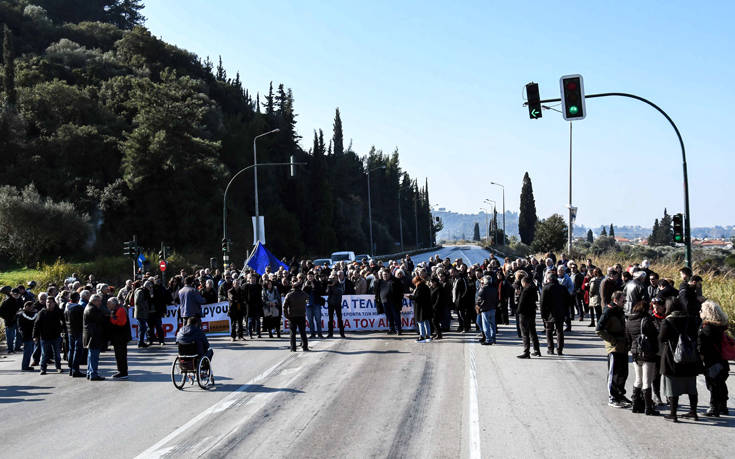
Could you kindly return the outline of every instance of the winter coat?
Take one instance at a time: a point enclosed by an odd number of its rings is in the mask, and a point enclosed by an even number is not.
[[[679,311],[675,311],[662,321],[658,338],[661,351],[661,355],[660,366],[662,375],[678,377],[690,377],[698,375],[702,372],[702,366],[701,362],[689,363],[690,364],[675,363],[673,353],[677,346],[680,333],[686,333],[692,340],[696,342],[697,336],[697,322],[691,317],[684,312]]]
[[[229,299],[228,295],[230,290],[233,286],[233,283],[230,281],[226,281],[219,285],[218,292],[218,301],[222,302],[224,301],[228,301]]]
[[[326,290],[327,296],[327,301],[328,305],[332,307],[337,308],[341,307],[342,297],[344,293],[343,284],[336,282],[332,285],[328,285]]]
[[[77,337],[83,335],[83,319],[84,307],[80,304],[69,303],[64,312],[67,330],[68,335]]]
[[[612,294],[619,289],[616,280],[606,277],[601,281],[600,291],[601,301],[601,305],[603,309],[608,307],[611,302]]]
[[[31,341],[33,338],[33,330],[38,313],[34,310],[28,315],[23,309],[17,313],[17,324],[21,332],[24,341]]]
[[[302,318],[306,316],[306,306],[308,299],[307,293],[300,289],[292,289],[285,297],[283,305],[283,312],[285,317],[289,319],[298,318]]]
[[[263,317],[262,285],[256,284],[245,284],[243,287],[243,297],[246,309],[246,313],[247,317]]]
[[[678,297],[687,314],[693,318],[699,318],[701,308],[701,304],[698,299],[695,287],[683,282],[680,287]]]
[[[626,338],[629,344],[634,361],[639,363],[644,362],[656,362],[658,358],[658,330],[654,323],[654,321],[648,313],[639,314],[635,313],[629,316],[626,325]],[[652,352],[644,353],[639,347],[638,342],[638,338],[641,334],[641,329],[647,338],[652,347]]]
[[[107,338],[106,333],[107,325],[105,316],[101,310],[92,304],[88,304],[84,310],[83,319],[83,344],[85,349],[96,349],[103,350],[107,345]]]
[[[627,353],[630,348],[626,338],[626,327],[624,311],[621,307],[615,305],[611,307],[609,305],[604,311],[598,322],[596,330],[597,335],[601,337],[605,342],[605,348],[607,353]]]
[[[447,290],[441,285],[437,285],[431,289],[431,300],[434,317],[444,317],[445,311],[447,306],[449,302],[449,298]]]
[[[453,280],[452,287],[452,299],[453,305],[455,310],[460,310],[463,306],[463,300],[467,293],[467,278],[463,276],[458,276]]]
[[[18,311],[22,309],[23,304],[21,298],[16,299],[9,295],[0,305],[0,318],[4,319],[6,326],[14,326],[16,317]]]
[[[62,311],[57,306],[53,310],[45,309],[39,311],[33,329],[33,338],[43,340],[54,340],[60,338],[63,330],[65,330],[65,325]]]
[[[481,312],[485,312],[497,309],[499,304],[498,293],[497,287],[493,283],[489,283],[484,285],[479,291],[477,297],[476,303],[479,307]]]
[[[281,316],[281,297],[277,287],[275,285],[269,290],[263,287],[262,294],[262,299],[264,307],[264,312],[265,314],[265,309],[269,304],[273,304],[279,310],[275,317]]]
[[[589,285],[589,307],[598,307],[602,305],[601,290],[602,278],[598,277],[590,278]]]
[[[139,321],[143,320],[147,320],[149,318],[150,302],[151,297],[150,294],[146,288],[141,287],[136,289],[134,293],[134,317]]]
[[[729,369],[729,362],[722,357],[722,344],[723,334],[727,331],[727,326],[714,324],[705,321],[700,329],[698,333],[698,347],[699,353],[702,357],[705,368],[709,368],[718,363],[722,364],[727,372]]]
[[[535,285],[532,283],[526,287],[521,289],[521,292],[519,297],[517,311],[519,315],[527,317],[535,317],[537,308],[536,304],[538,297],[538,291]]]
[[[431,320],[433,316],[432,304],[431,301],[431,293],[429,288],[424,281],[419,282],[411,296],[414,304],[414,317],[416,322],[421,322]]]
[[[360,277],[356,280],[355,285],[355,294],[361,295],[362,294],[366,294],[368,291],[368,287],[367,282],[364,278]]]
[[[132,340],[132,335],[127,311],[125,307],[119,306],[116,310],[112,312],[109,319],[110,321],[108,329],[110,341],[114,344],[124,344]]]
[[[205,304],[212,304],[217,303],[217,293],[214,288],[210,289],[205,288],[201,293],[205,300]]]
[[[198,316],[198,318],[202,316],[201,306],[207,303],[199,292],[192,287],[187,285],[179,290],[176,296],[180,305],[180,316],[183,318]]]
[[[154,284],[149,313],[154,313],[158,315],[158,317],[165,317],[167,312],[167,307],[170,303],[171,296],[167,289],[162,285],[158,284]]]
[[[637,280],[632,280],[627,283],[624,289],[625,297],[624,311],[627,315],[631,314],[632,308],[638,301],[642,300],[647,299],[647,292],[644,286]]]
[[[548,321],[553,319],[558,320],[562,320],[568,312],[568,308],[570,297],[567,289],[558,283],[552,282],[546,284],[542,289],[540,306],[541,308],[541,315],[544,320]]]

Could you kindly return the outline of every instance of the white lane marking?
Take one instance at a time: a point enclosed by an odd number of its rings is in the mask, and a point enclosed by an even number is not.
[[[467,263],[468,266],[472,266],[472,264],[473,264],[469,258],[465,255],[464,250],[460,249],[459,250],[460,252],[462,257]]]
[[[478,390],[476,366],[476,361],[474,347],[468,342],[467,346],[468,350],[469,368],[469,459],[481,459],[480,427],[479,423]]]
[[[221,412],[231,406],[239,395],[248,388],[271,375],[281,365],[292,356],[288,355],[274,365],[252,379],[216,404],[205,410],[146,450],[135,457],[140,459],[147,458],[159,458],[171,451],[171,448],[162,448],[169,442],[208,416],[215,413]]]

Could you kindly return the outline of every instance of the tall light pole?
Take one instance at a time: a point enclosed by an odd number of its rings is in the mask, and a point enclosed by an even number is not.
[[[255,245],[259,242],[261,237],[260,232],[259,210],[258,189],[257,157],[256,142],[261,137],[279,132],[280,131],[279,127],[272,130],[257,136],[253,139],[253,148],[254,160],[253,164],[254,174],[254,183],[255,205]]]
[[[506,214],[505,206],[504,191],[504,187],[501,183],[493,182],[491,180],[490,184],[498,186],[502,188],[502,200],[503,222],[503,239],[507,237],[506,233],[505,218],[505,212]],[[504,245],[505,240],[503,240],[503,244],[501,245]]]
[[[370,248],[369,252],[372,259],[374,249],[373,248],[373,234],[372,223],[371,200],[371,190],[370,173],[377,170],[386,168],[385,164],[371,169],[367,168],[368,199],[369,221]]]

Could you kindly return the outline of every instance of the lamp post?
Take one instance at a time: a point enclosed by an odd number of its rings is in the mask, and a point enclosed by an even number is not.
[[[505,218],[505,206],[504,191],[504,187],[501,183],[493,182],[491,180],[490,184],[498,186],[502,188],[502,200],[503,222],[503,244],[501,245],[504,245],[505,239],[507,237],[506,233]]]
[[[272,134],[279,132],[280,131],[279,127],[272,130],[257,136],[253,139],[253,147],[254,161],[252,166],[254,170],[254,183],[255,205],[255,244],[257,244],[260,240],[259,208],[258,189],[257,156],[256,141],[260,138]]]
[[[373,234],[372,223],[371,200],[371,192],[370,173],[377,170],[386,168],[385,164],[371,169],[367,168],[368,199],[369,221],[370,248],[369,252],[372,259],[373,253]]]
[[[223,262],[225,269],[229,264],[229,242],[227,232],[227,198],[230,187],[236,178],[245,172],[257,166],[253,164],[242,169],[233,176],[228,183],[224,192],[223,199]],[[293,177],[295,173],[295,165],[305,165],[308,163],[302,162],[294,162],[294,157],[291,155],[291,161],[287,163],[263,163],[258,166],[262,167],[271,166],[289,166],[291,170],[291,176]]]

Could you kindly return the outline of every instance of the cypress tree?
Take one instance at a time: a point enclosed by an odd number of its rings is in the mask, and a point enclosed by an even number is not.
[[[3,82],[6,95],[6,100],[9,107],[14,108],[17,101],[17,96],[14,79],[15,75],[14,54],[12,33],[6,23],[3,28],[3,49],[4,77]]]
[[[650,247],[651,246],[660,245],[660,240],[661,234],[660,230],[659,221],[658,219],[655,219],[654,226],[653,224],[652,232],[648,239],[648,243]]]
[[[479,224],[477,221],[474,225],[473,236],[473,241],[480,241],[480,229]]]
[[[611,222],[609,230],[609,236],[611,237],[615,237],[615,234],[613,225]]]
[[[255,109],[256,113],[261,113],[260,106],[260,99],[259,92],[256,92],[256,104]]]
[[[594,238],[593,233],[591,229],[588,229],[587,236],[587,240],[589,243],[593,243],[594,242]]]
[[[218,65],[216,71],[216,79],[220,81],[225,81],[226,79],[226,72],[223,66],[221,55],[219,56]]]
[[[519,232],[522,243],[530,245],[534,239],[537,220],[538,220],[536,212],[535,201],[533,193],[532,182],[527,171],[523,177],[523,181],[520,199]]]
[[[602,225],[600,235],[601,236],[607,237],[607,231],[604,225],[603,227]]]
[[[273,87],[272,80],[270,83],[268,95],[266,97],[266,109],[265,114],[272,117],[275,112],[274,105],[274,100]]]
[[[341,155],[344,153],[343,140],[343,134],[341,117],[339,108],[336,109],[335,117],[333,127],[333,150],[335,155]]]
[[[664,209],[664,217],[660,220],[659,229],[659,236],[658,240],[660,245],[671,245],[673,242],[673,237],[672,218],[670,214],[668,214],[667,209]]]

